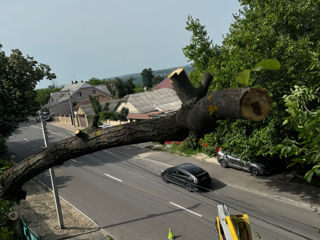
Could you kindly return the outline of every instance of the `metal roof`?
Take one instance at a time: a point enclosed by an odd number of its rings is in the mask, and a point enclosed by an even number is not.
[[[181,106],[181,102],[176,93],[173,89],[163,88],[164,89],[159,89],[157,90],[144,92],[133,94],[128,95],[128,97],[127,101],[133,105],[138,111],[140,113],[145,113],[153,111],[162,111],[167,110],[174,111],[178,110]]]
[[[69,84],[65,86],[60,90],[63,91],[70,91],[70,93],[71,95],[79,89],[82,88],[93,87],[90,84],[86,83],[71,83],[73,84]]]
[[[105,93],[106,93],[106,94],[111,96],[111,94],[109,90],[106,85],[96,85],[92,86],[92,87],[96,88]]]

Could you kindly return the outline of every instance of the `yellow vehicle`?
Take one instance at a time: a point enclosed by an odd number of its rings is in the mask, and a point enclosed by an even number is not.
[[[250,227],[249,218],[247,214],[235,215],[230,216],[230,215],[225,204],[221,205],[218,205],[218,215],[216,218],[215,227],[216,225],[217,236],[219,240],[252,240],[251,228]]]

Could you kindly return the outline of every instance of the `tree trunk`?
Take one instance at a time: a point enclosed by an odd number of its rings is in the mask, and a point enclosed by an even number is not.
[[[271,102],[266,91],[262,89],[254,88],[227,89],[214,92],[207,95],[206,94],[212,78],[211,74],[206,74],[199,88],[194,88],[191,84],[183,69],[178,69],[169,75],[177,94],[182,101],[182,108],[176,112],[161,118],[140,121],[104,129],[92,129],[85,133],[78,130],[75,132],[75,136],[53,144],[48,148],[35,155],[30,156],[15,166],[7,170],[0,178],[0,197],[18,202],[26,197],[26,193],[22,189],[23,184],[47,169],[54,166],[62,164],[67,160],[100,150],[112,147],[149,141],[182,140],[188,136],[190,131],[197,137],[201,137],[206,133],[215,130],[216,120],[225,119],[246,119],[254,121],[259,121],[265,118],[271,109]]]

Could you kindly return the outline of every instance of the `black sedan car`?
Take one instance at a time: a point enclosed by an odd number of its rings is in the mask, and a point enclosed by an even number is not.
[[[191,163],[185,163],[177,166],[171,167],[162,171],[161,176],[164,181],[174,183],[181,186],[185,187],[188,191],[201,190],[205,190],[211,187],[211,179],[208,173],[203,169]]]
[[[237,157],[232,154],[227,154],[222,152],[220,148],[217,149],[218,157],[217,155],[217,160],[223,168],[231,167],[237,169],[249,172],[253,175],[255,176],[260,175],[268,175],[270,174],[270,170],[265,166],[261,164],[248,161],[246,162],[242,161],[240,157]]]

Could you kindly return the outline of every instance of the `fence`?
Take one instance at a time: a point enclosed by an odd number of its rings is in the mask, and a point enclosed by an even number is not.
[[[74,117],[74,121],[75,127],[88,127],[88,120],[86,116],[87,115],[78,115]],[[69,115],[56,115],[52,117],[53,122],[54,121],[66,123],[71,125],[72,123],[71,116]]]
[[[21,220],[21,224],[23,236],[24,236],[26,240],[41,240],[41,239],[27,224],[22,218]]]
[[[75,127],[88,127],[89,122],[87,116],[78,114],[74,119],[75,125]],[[71,116],[69,115],[56,115],[52,117],[53,121],[54,121],[66,123],[71,125]],[[113,126],[116,125],[120,125],[129,123],[131,121],[117,121],[107,120],[102,122]]]

